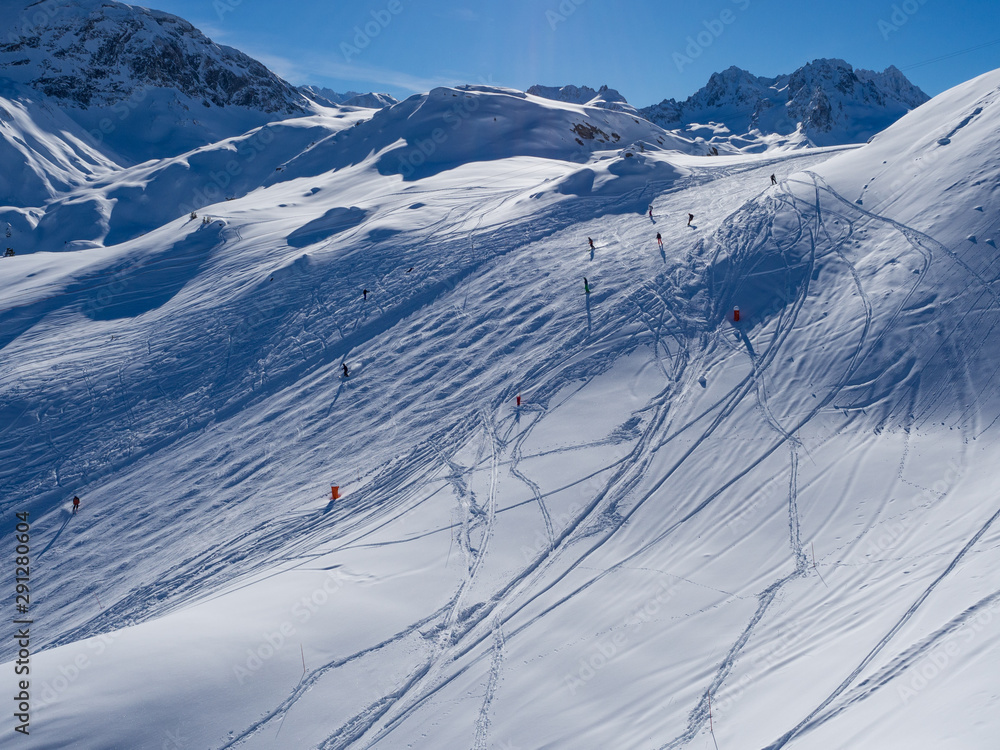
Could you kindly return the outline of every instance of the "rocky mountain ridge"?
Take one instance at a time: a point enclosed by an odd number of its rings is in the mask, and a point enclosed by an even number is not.
[[[644,117],[668,130],[683,130],[711,141],[726,140],[740,144],[773,142],[775,136],[806,145],[823,146],[865,141],[930,98],[893,65],[881,72],[857,69],[840,59],[818,59],[789,74],[770,78],[756,76],[735,66],[712,75],[707,85],[684,101],[668,99],[639,111]]]

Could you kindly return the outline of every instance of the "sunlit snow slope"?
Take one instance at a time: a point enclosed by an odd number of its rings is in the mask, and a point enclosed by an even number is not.
[[[238,195],[111,244],[0,259],[0,477],[5,523],[30,510],[33,540],[33,718],[22,748],[810,748],[993,748],[1000,733],[1000,499],[996,494],[1000,289],[997,281],[1000,71],[941,94],[857,150],[806,150],[777,157],[696,157],[648,139],[637,122],[614,143],[557,141],[576,118],[630,118],[486,89],[436,90],[320,140]],[[13,642],[0,648],[5,689],[13,690]],[[474,144],[495,126],[504,136],[473,162]],[[128,171],[139,185],[161,173]],[[435,141],[434,122],[456,126]],[[516,121],[501,122],[502,97]]]

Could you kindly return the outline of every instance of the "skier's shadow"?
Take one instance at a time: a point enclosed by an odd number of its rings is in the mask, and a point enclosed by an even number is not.
[[[72,518],[71,514],[68,513],[63,523],[54,536],[41,552],[37,556],[38,559],[43,555],[53,546]]]
[[[742,328],[737,328],[736,331],[738,336],[744,344],[752,361],[756,360],[757,356],[753,347],[752,343],[746,333]]]
[[[662,259],[665,265],[667,261],[664,249],[661,246],[660,250],[660,254]]]
[[[586,294],[585,298],[585,302],[587,319],[587,327],[588,333],[591,332],[592,326],[591,305],[590,294]]]

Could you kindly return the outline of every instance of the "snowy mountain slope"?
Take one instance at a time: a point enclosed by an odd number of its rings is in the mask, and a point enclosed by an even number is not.
[[[299,155],[313,144],[370,116],[370,112],[361,110],[286,120],[266,125],[241,135],[175,157],[152,161],[106,174],[81,187],[68,190],[32,213],[37,215],[37,221],[17,238],[17,252],[57,251],[125,242],[208,205],[241,197],[269,182],[286,161]]]
[[[31,509],[40,566],[67,574],[44,578],[36,594],[35,716],[29,747],[155,748],[169,742],[217,748],[512,747],[989,747],[995,735],[999,530],[992,468],[997,458],[996,341],[995,203],[997,72],[947,93],[857,150],[714,158],[653,150],[647,126],[573,145],[572,126],[628,123],[628,117],[491,90],[442,89],[406,101],[303,151],[257,191],[207,208],[211,225],[180,218],[116,246],[3,258],[0,303],[6,323],[0,362],[3,511]],[[475,110],[442,141],[431,136],[458,103]],[[410,176],[390,168],[430,139],[434,147]],[[64,508],[74,492],[85,499],[77,517]]]
[[[376,153],[378,171],[384,175],[400,175],[406,180],[420,179],[463,164],[522,156],[585,162],[595,150],[631,146],[641,141],[653,148],[691,152],[697,148],[691,141],[667,134],[658,127],[626,113],[556,102],[509,89],[472,85],[455,88],[440,87],[426,94],[413,96],[347,131],[320,143],[286,166],[291,175],[311,176],[357,164]]]
[[[8,207],[26,208],[40,206],[58,195],[97,177],[119,170],[120,166],[91,145],[86,133],[54,105],[31,96],[20,87],[8,86],[0,100],[0,186],[0,220],[7,221],[5,217]]]
[[[586,86],[580,87],[569,85],[561,87],[548,87],[534,84],[526,93],[537,96],[563,102],[579,104],[637,115],[637,111],[617,90],[611,89],[606,85],[602,85],[597,91]]]
[[[29,3],[22,0],[0,6],[0,19],[10,31],[0,49],[0,76],[30,87],[59,103],[92,137],[94,147],[104,146],[137,163],[152,157],[170,156],[246,131],[270,121],[314,113],[314,104],[255,60],[230,47],[214,44],[186,21],[170,14],[108,0],[43,0]]]
[[[324,106],[352,106],[379,109],[396,104],[398,100],[388,94],[371,92],[367,93],[360,93],[351,91],[341,94],[325,87],[307,85],[298,87],[299,91],[312,100]]]
[[[640,111],[641,115],[667,129],[677,129],[690,136],[699,135],[713,142],[735,145],[743,149],[762,150],[769,145],[828,145],[864,142],[928,99],[926,95],[907,80],[897,68],[891,66],[881,73],[854,68],[842,60],[821,59],[811,62],[791,74],[770,78],[758,77],[734,66],[711,77],[707,85],[683,102],[669,99]]]

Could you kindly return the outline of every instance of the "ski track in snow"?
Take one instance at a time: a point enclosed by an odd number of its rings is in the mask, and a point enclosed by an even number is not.
[[[678,735],[653,741],[662,749],[687,747],[706,730],[713,701],[792,583],[820,572],[808,563],[799,508],[801,430],[830,409],[857,411],[864,408],[848,384],[904,314],[933,264],[943,255],[963,270],[978,290],[955,330],[986,300],[1000,308],[1000,297],[986,276],[929,235],[849,202],[810,170],[776,190],[722,189],[726,178],[750,174],[762,183],[773,166],[820,162],[828,156],[792,155],[745,166],[704,170],[666,189],[653,183],[613,199],[585,199],[506,225],[490,226],[485,219],[512,204],[521,191],[497,189],[446,197],[455,202],[397,254],[396,268],[378,267],[367,307],[330,314],[330,296],[312,286],[310,310],[286,346],[298,353],[293,364],[273,373],[261,358],[246,389],[221,394],[240,351],[231,332],[204,403],[212,405],[154,443],[142,440],[143,408],[130,393],[128,363],[112,363],[114,391],[104,395],[101,376],[85,372],[82,381],[91,405],[112,399],[128,435],[123,457],[95,468],[87,480],[95,482],[282,395],[329,387],[330,373],[377,341],[388,351],[395,336],[405,361],[414,362],[411,387],[430,387],[448,355],[470,384],[484,374],[478,411],[457,416],[448,427],[419,433],[399,456],[385,455],[370,479],[342,503],[289,515],[260,510],[217,544],[182,556],[102,609],[63,630],[45,646],[67,644],[175,610],[273,568],[304,568],[322,554],[413,540],[368,541],[428,500],[420,488],[435,486],[451,492],[458,507],[455,523],[426,532],[449,534],[460,555],[464,574],[446,603],[380,642],[311,669],[281,701],[217,748],[237,748],[281,726],[301,698],[341,669],[410,639],[418,643],[402,683],[325,731],[317,749],[338,750],[384,746],[397,730],[475,667],[484,673],[472,741],[475,750],[491,748],[493,717],[510,646],[539,628],[565,604],[659,548],[782,448],[787,447],[788,568],[753,593],[757,606],[709,674]],[[568,521],[551,512],[548,493],[525,466],[525,460],[614,443],[606,438],[524,455],[526,446],[549,414],[639,348],[649,348],[664,387],[635,410],[643,424],[625,456],[601,465],[585,479],[601,477],[601,486]],[[796,331],[809,325],[811,280],[820,260],[845,267],[855,286],[850,314],[857,323],[846,358],[826,389],[804,413],[786,412],[771,369],[785,356]],[[868,698],[999,595],[989,595],[858,683],[898,633],[1000,518],[1000,509],[984,523],[830,694],[766,750],[777,750]],[[698,499],[655,533],[620,548],[615,561],[596,571],[585,564],[610,550],[687,463],[750,409],[773,435],[743,464],[707,478]],[[616,272],[636,267],[631,257],[652,255],[647,235],[666,226],[615,211],[649,197],[660,205],[680,195],[732,211],[713,228],[660,253],[663,268],[653,277],[614,282]],[[919,259],[922,271],[879,317],[851,245],[863,223],[898,232]],[[552,305],[507,287],[508,256],[528,248],[551,260],[554,274],[572,266],[573,279],[587,273],[595,284],[574,318],[557,317]],[[765,247],[778,256],[785,281],[784,305],[753,332],[724,322],[732,300]],[[547,546],[502,580],[484,579],[500,514],[533,503]],[[683,410],[704,366],[746,362],[746,374],[694,415]],[[479,294],[518,322],[506,341],[485,329],[460,335],[472,294]],[[390,413],[394,392],[367,393],[353,376],[337,382],[319,424],[351,397],[363,408]],[[456,265],[421,269],[420,289],[394,305],[397,271],[430,247],[435,255],[460,257]],[[345,245],[350,274],[365,263],[364,224],[310,248],[311,255]],[[231,466],[221,485],[236,487],[276,460],[269,446]],[[609,227],[593,252],[566,246],[584,223],[600,218]],[[504,357],[542,337],[526,373],[502,373]],[[949,360],[962,363],[979,354],[997,324],[996,318],[980,340],[952,342]],[[502,469],[527,490],[531,498],[503,508],[499,490]],[[53,514],[51,535],[38,557],[57,552],[70,519]],[[402,431],[448,401],[428,401],[399,416]],[[532,401],[513,414],[507,406],[520,383],[532,383]],[[245,221],[221,241],[246,243],[254,221]],[[772,225],[777,215],[794,219],[794,231],[778,238]],[[960,386],[974,405],[982,396],[967,370]],[[440,351],[435,341],[450,334],[464,345],[453,353]],[[379,217],[387,224],[410,210],[401,200]],[[474,477],[488,476],[485,498],[472,489]],[[632,310],[635,328],[622,330],[622,308]],[[905,442],[896,480],[902,484],[908,446]],[[650,473],[665,454],[671,461],[651,480]],[[600,353],[609,341],[620,342],[613,356]],[[312,330],[325,315],[333,328]],[[21,501],[15,496],[0,506],[8,511]],[[927,403],[930,409],[943,397],[943,387]],[[460,377],[440,388],[462,389]],[[559,253],[573,254],[582,271]]]
[[[349,722],[342,729],[330,737],[322,746],[332,748],[348,747],[361,736],[357,731],[359,722],[363,723],[367,722],[372,724],[389,722],[390,727],[394,725],[388,718],[389,712],[376,710],[374,705]],[[549,553],[546,553],[506,587],[506,591],[502,591],[476,613],[473,620],[464,624],[465,633],[470,633],[473,626],[483,622],[499,601],[504,601],[507,591],[512,590],[516,584],[532,573],[535,567],[544,560]],[[585,520],[606,510],[602,505],[599,509],[596,501],[593,506],[582,514],[579,519],[574,519],[569,528],[564,529],[556,541],[556,545],[569,537],[570,532],[584,525]],[[429,671],[425,665],[412,674],[412,678],[399,694],[393,697],[392,704],[400,701],[403,694],[413,691],[420,685],[424,683]],[[455,651],[452,660],[457,659],[479,644],[482,640],[478,635],[471,644]],[[651,405],[646,409],[653,408],[665,412],[664,404],[668,402],[669,392],[664,392],[656,405]],[[513,450],[513,467],[519,459],[519,445],[525,439],[526,435],[519,437]],[[546,363],[533,369],[553,371],[553,363]],[[436,689],[432,689],[422,695],[415,705],[419,705]],[[641,475],[641,470],[636,471],[631,472],[635,482]],[[647,429],[646,433],[650,438],[655,434],[655,430]],[[550,387],[554,391],[561,387],[561,382]],[[596,332],[591,339],[600,338],[602,334]],[[558,361],[555,365],[555,371],[561,368]],[[452,638],[462,639],[458,634],[453,634]],[[453,606],[452,611],[457,612],[459,607]],[[274,714],[271,719],[277,718],[278,714]],[[376,737],[386,735],[379,733]],[[483,637],[488,637],[488,631]],[[602,328],[599,324],[598,331]],[[678,372],[675,377],[680,377]],[[657,422],[654,418],[651,422]]]
[[[792,555],[795,562],[794,572],[774,582],[759,595],[757,612],[733,645],[729,653],[718,666],[715,678],[704,694],[703,700],[697,705],[689,718],[689,730],[664,747],[679,747],[685,745],[702,729],[708,718],[708,707],[712,696],[724,682],[729,671],[752,636],[755,627],[767,614],[778,593],[790,581],[807,573],[805,553],[799,536],[796,506],[796,466],[798,461],[794,436],[795,432],[835,399],[840,388],[833,389],[808,416],[790,429],[783,429],[767,408],[767,390],[763,378],[767,368],[779,351],[783,333],[790,331],[795,325],[796,311],[808,292],[808,281],[805,286],[797,300],[790,307],[782,311],[771,346],[762,356],[754,356],[748,347],[754,362],[754,371],[730,396],[728,405],[724,407],[707,434],[719,426],[723,419],[751,391],[756,394],[760,408],[767,414],[766,418],[781,438],[765,455],[769,455],[782,443],[789,443],[791,452],[791,462],[789,484],[789,532]],[[864,351],[871,323],[871,307],[857,271],[839,247],[837,238],[833,238],[823,225],[822,214],[819,209],[819,186],[816,190],[816,214],[813,227],[809,231],[812,236],[825,232],[834,252],[851,268],[864,312],[864,325],[855,349],[854,355],[840,381],[842,385],[857,367]],[[454,654],[453,661],[470,652],[486,639],[486,635],[477,635],[465,647]],[[420,705],[445,684],[438,685],[411,702],[410,712]],[[532,620],[509,633],[507,639],[518,636],[524,629],[539,621],[546,614],[543,612]],[[546,563],[535,574],[534,579],[539,581],[552,563]],[[522,607],[513,607],[505,617],[512,620],[519,610],[534,598],[529,598]],[[655,417],[650,420],[650,427],[647,431],[647,435],[654,433],[653,425],[658,426],[662,423]],[[630,464],[640,467],[635,474],[641,474],[644,464],[634,456]],[[483,739],[482,728],[486,721],[481,713],[477,743]],[[600,514],[596,503],[588,509],[585,515],[592,516]],[[578,557],[568,570],[578,566],[587,556],[586,552]],[[574,591],[570,596],[579,593],[592,583],[599,579],[602,575]],[[569,599],[568,595],[545,611],[550,611]],[[659,443],[659,448],[677,436],[678,432]],[[645,548],[618,564],[623,565],[645,550]],[[538,596],[560,580],[562,576],[535,595]],[[608,540],[606,536],[593,547],[589,553]],[[503,593],[504,597],[495,597],[493,601],[514,598]],[[374,743],[378,744],[378,738],[386,736],[383,731],[375,736]],[[468,665],[459,669],[452,679],[472,665]],[[902,309],[908,298],[908,294],[896,309]],[[494,621],[493,628],[502,627],[500,619]],[[707,501],[693,512],[697,513],[707,506]],[[641,501],[634,505],[629,515],[641,505]],[[491,688],[487,693],[492,696],[493,677],[491,677]],[[347,745],[334,744],[328,747],[347,747]],[[725,296],[724,291],[716,294],[716,298]],[[650,544],[663,541],[663,535]],[[674,372],[675,379],[680,377],[681,372]],[[656,405],[650,404],[647,409],[656,409]],[[724,486],[712,496],[718,496]],[[661,405],[669,400],[662,397]],[[627,494],[627,490],[621,490],[621,495]],[[693,513],[681,521],[692,518]],[[696,442],[689,453],[700,443]],[[574,528],[579,528],[580,524],[574,524]],[[813,244],[813,254],[817,250]],[[627,514],[622,524],[628,520]],[[678,466],[684,461],[681,457]],[[487,707],[491,698],[486,701]],[[647,326],[651,331],[653,326]],[[611,568],[605,574],[615,569]],[[467,632],[473,632],[471,627]]]
[[[757,614],[737,642],[719,670],[716,687],[724,680],[727,670],[752,633],[754,627],[764,615],[779,590],[791,577],[777,582],[760,595],[760,601]],[[540,590],[518,607],[512,607],[512,614],[507,617],[512,618],[515,614],[557,583],[569,572],[579,566],[589,554],[605,543],[615,531],[627,522],[628,518],[641,505],[641,501],[634,505],[632,509],[617,526],[585,553],[578,555],[570,566],[548,586]],[[538,622],[544,615],[616,569],[623,566],[654,544],[663,540],[665,534],[652,543],[590,581],[556,603],[524,625],[514,630],[508,635],[508,639],[518,635],[526,628]],[[727,408],[723,410],[723,414],[729,414],[741,400],[752,390],[756,391],[755,376],[748,376],[738,388],[731,392],[730,400]],[[647,462],[635,455],[625,465],[628,472],[633,475],[633,483],[644,474],[645,468]],[[695,734],[700,726],[707,720],[707,704],[708,698],[706,693],[705,706],[699,705],[691,719],[691,737]],[[455,658],[464,655],[480,644],[486,637],[485,633],[475,636],[472,642],[457,652]],[[715,429],[722,423],[721,415],[714,422],[707,432],[700,437],[689,450],[687,455],[694,451],[705,439]],[[596,502],[584,513],[588,517],[599,515],[607,509]],[[661,394],[657,404],[662,415],[666,416],[669,400],[665,394]],[[655,427],[659,427],[661,420],[655,417],[650,420],[650,425],[645,434],[651,437],[656,432]],[[558,556],[554,555],[535,574],[534,578],[539,579]],[[616,476],[598,497],[598,501],[602,500],[614,483],[621,480],[621,476]],[[768,364],[772,360],[778,349],[778,345],[772,345],[765,360]],[[425,694],[416,701],[414,708],[428,699],[431,694]],[[790,320],[785,323],[785,331],[790,331],[794,323],[794,314]],[[680,522],[682,523],[689,519],[706,506],[707,502]],[[629,482],[621,483],[626,487],[618,492],[622,495],[627,494]],[[832,394],[816,409],[814,414],[833,398]],[[797,301],[800,305],[807,292],[807,287],[801,293]],[[759,460],[762,460],[779,446],[779,442]],[[787,433],[782,432],[782,443],[789,438]],[[720,488],[712,497],[717,497],[724,488]],[[800,548],[795,555],[799,557],[803,554]],[[674,468],[676,469],[683,461],[683,456]],[[794,500],[790,499],[790,508],[794,508]],[[665,442],[677,437],[679,431]],[[579,528],[581,524],[576,523],[573,528]],[[433,692],[444,686],[438,685]],[[657,448],[661,447],[665,443],[660,443]],[[687,738],[678,738],[683,742]],[[493,602],[500,598],[495,596]],[[469,668],[464,666],[461,671]],[[859,351],[862,344],[858,344]],[[679,526],[674,526],[673,531]],[[646,499],[653,493],[649,493]]]

